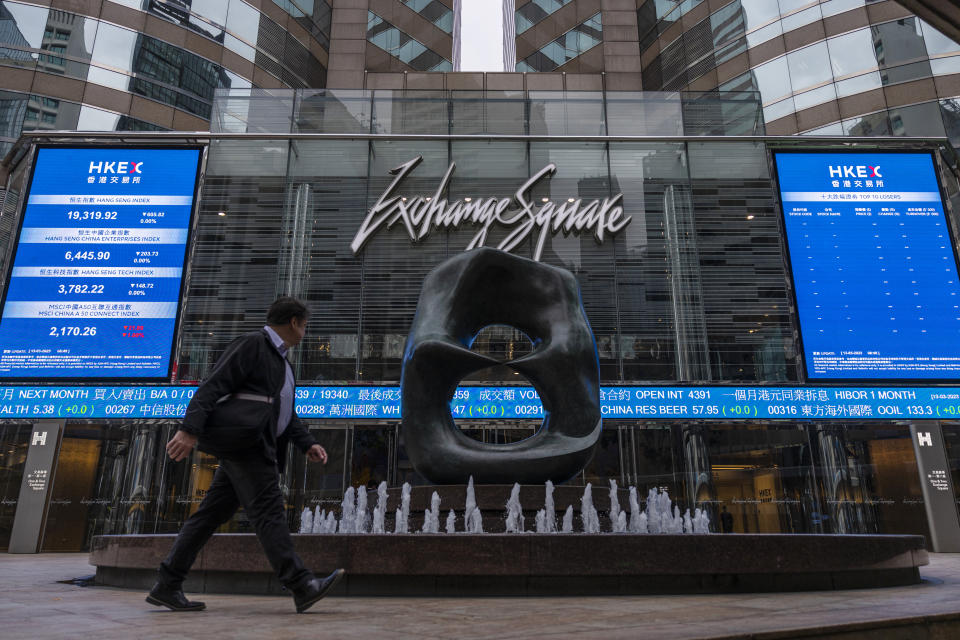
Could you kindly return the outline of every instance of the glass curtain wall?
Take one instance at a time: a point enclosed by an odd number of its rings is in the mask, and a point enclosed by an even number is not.
[[[95,535],[175,533],[200,504],[218,466],[217,459],[197,451],[180,463],[171,462],[165,452],[165,445],[180,424],[143,421],[131,424],[69,422],[64,432],[50,499],[42,552],[87,550]],[[0,485],[6,505],[18,495],[30,426],[17,428],[0,427],[0,445],[9,455],[5,456]],[[253,532],[241,508],[234,518],[218,530],[223,533]],[[8,537],[13,515],[0,510],[0,534]]]
[[[0,551],[4,551],[8,548],[21,486],[32,427],[32,424],[6,421],[0,424]]]
[[[241,120],[217,120],[226,127],[383,132],[377,139],[217,140],[211,145],[178,364],[179,380],[199,380],[234,335],[260,327],[265,309],[278,294],[303,297],[313,312],[307,338],[294,357],[301,382],[398,382],[403,344],[415,311],[422,279],[437,263],[467,248],[481,229],[469,224],[430,232],[413,242],[401,224],[375,231],[358,257],[349,248],[365,217],[394,179],[390,171],[418,157],[420,162],[389,195],[405,198],[440,197],[450,200],[510,197],[529,177],[552,163],[557,172],[531,186],[526,196],[536,208],[546,202],[589,201],[620,195],[629,226],[601,243],[591,234],[545,234],[540,260],[570,270],[581,284],[585,309],[597,339],[603,382],[736,380],[770,382],[797,381],[797,366],[773,192],[764,146],[751,143],[662,143],[507,140],[415,140],[390,137],[391,133],[436,132],[437,123],[463,128],[466,122],[486,123],[478,129],[498,128],[507,110],[518,109],[529,133],[572,136],[629,130],[625,110],[636,104],[650,128],[683,113],[683,99],[677,94],[607,98],[600,94],[532,93],[528,96],[451,96],[443,92],[385,92],[344,100],[319,92],[259,102],[226,96],[224,112],[244,115]],[[492,330],[474,345],[498,353],[520,353],[530,345],[517,331]],[[536,230],[513,251],[531,258],[538,252],[539,234]],[[494,225],[484,244],[495,247],[512,229]],[[472,381],[504,381],[504,371],[480,372]],[[444,192],[436,193],[451,164],[455,166]],[[473,111],[479,119],[451,118],[451,114]]]
[[[591,481],[596,491],[605,490],[614,479],[622,489],[634,485],[643,499],[650,489],[666,490],[680,509],[706,508],[716,531],[722,532],[721,512],[730,513],[733,533],[884,533],[927,534],[923,500],[907,424],[751,423],[747,422],[703,423],[607,420],[595,455],[582,473],[569,482],[579,487]],[[200,503],[217,467],[216,459],[197,452],[181,463],[171,463],[162,449],[178,425],[143,421],[133,424],[67,423],[53,485],[43,546],[45,552],[87,550],[94,535],[117,534],[175,533]],[[338,512],[347,486],[372,489],[385,480],[389,486],[429,484],[413,470],[403,448],[399,422],[310,422],[310,431],[329,453],[328,465],[308,464],[303,456],[290,450],[287,470],[282,480],[289,526],[296,532],[304,508]],[[10,423],[0,427],[0,550],[7,548],[32,425]],[[538,424],[530,421],[484,421],[458,423],[468,436],[501,445],[532,436]],[[251,526],[242,509],[220,529],[220,533],[251,533]],[[956,425],[943,427],[956,441]]]

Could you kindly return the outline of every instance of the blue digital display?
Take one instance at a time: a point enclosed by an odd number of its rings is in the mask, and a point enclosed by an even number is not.
[[[703,420],[763,419],[859,421],[863,420],[954,419],[960,417],[960,387],[662,387],[601,387],[601,412],[604,418],[642,420],[664,419]],[[129,419],[181,419],[197,387],[190,386],[0,386],[0,418]],[[304,419],[345,420],[399,420],[402,416],[400,387],[328,386],[297,388],[297,414]],[[544,409],[535,390],[529,387],[483,387],[459,387],[450,405],[452,415],[459,420],[541,420]]]
[[[947,380],[960,378],[960,280],[932,157],[930,153],[891,153],[777,152],[775,156],[807,374],[810,380],[897,379]]]
[[[0,319],[0,378],[23,379],[65,378],[156,379],[169,377],[174,334],[179,306],[184,262],[193,208],[200,149],[100,148],[39,148]]]

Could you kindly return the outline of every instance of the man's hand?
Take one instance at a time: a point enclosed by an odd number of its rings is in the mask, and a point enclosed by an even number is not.
[[[314,444],[307,450],[306,455],[311,462],[321,462],[326,465],[328,458],[327,453],[323,447],[318,444]]]
[[[179,429],[170,441],[166,444],[166,450],[169,456],[173,461],[178,462],[186,458],[191,452],[197,444],[197,437]]]

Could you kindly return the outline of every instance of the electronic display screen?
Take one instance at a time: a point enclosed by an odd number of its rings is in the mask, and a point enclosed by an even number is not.
[[[931,153],[833,152],[775,152],[775,158],[807,374],[809,380],[894,379],[950,380],[960,378],[960,296],[956,260]]]
[[[602,418],[707,420],[740,419],[839,420],[960,419],[960,387],[728,387],[603,386],[600,390],[600,407]],[[0,418],[137,419],[182,418],[197,388],[193,386],[0,386]],[[397,386],[301,386],[296,389],[296,412],[301,419],[400,420],[402,416],[402,393]],[[449,403],[452,417],[457,420],[540,420],[545,416],[541,400],[533,387],[479,386],[460,386]]]
[[[70,378],[156,379],[169,377],[185,259],[196,188],[200,148],[44,148],[38,149],[0,319],[0,378],[21,379]]]

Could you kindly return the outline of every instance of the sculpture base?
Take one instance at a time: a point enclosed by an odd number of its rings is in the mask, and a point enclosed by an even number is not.
[[[342,566],[348,574],[331,595],[380,596],[486,596],[607,595],[794,591],[884,587],[919,583],[919,567],[929,563],[922,536],[874,535],[686,534],[682,535],[588,534],[458,534],[362,535],[293,535],[296,547],[306,564],[320,574]],[[201,553],[183,589],[189,592],[263,594],[282,592],[254,534],[222,534],[213,536]],[[174,535],[95,536],[89,561],[97,567],[97,584],[149,590],[156,578],[156,569],[174,541]]]

